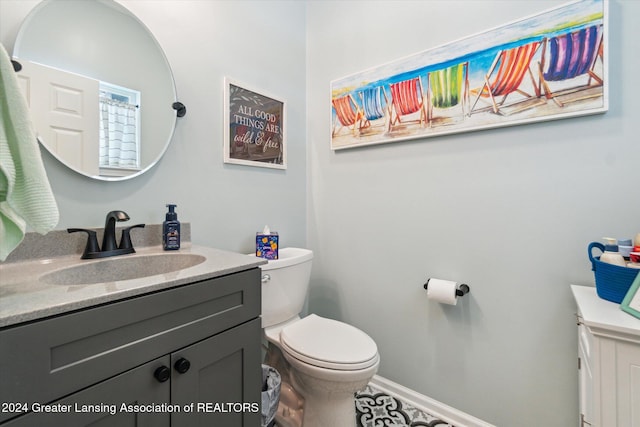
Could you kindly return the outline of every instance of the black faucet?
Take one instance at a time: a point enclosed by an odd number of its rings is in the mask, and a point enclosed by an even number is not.
[[[97,235],[94,230],[75,228],[71,228],[67,229],[68,233],[79,232],[86,232],[88,237],[86,246],[81,259],[90,259],[101,258],[132,253],[136,252],[135,251],[131,242],[130,231],[133,228],[144,228],[146,224],[137,224],[123,229],[119,247],[117,244],[115,234],[116,234],[115,223],[130,220],[129,216],[123,211],[110,211],[106,217],[103,237],[102,248],[98,247]]]
[[[101,248],[102,252],[112,251],[118,248],[116,243],[115,230],[115,225],[116,221],[120,222],[130,220],[129,216],[123,211],[111,211],[106,215],[102,246]]]

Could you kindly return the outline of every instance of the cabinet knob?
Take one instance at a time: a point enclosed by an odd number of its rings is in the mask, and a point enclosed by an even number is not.
[[[154,376],[157,380],[158,381],[162,383],[170,379],[170,370],[168,367],[164,366],[159,366],[154,372]]]
[[[190,363],[187,359],[183,358],[180,358],[175,362],[174,367],[179,373],[183,374],[187,372],[190,368]]]

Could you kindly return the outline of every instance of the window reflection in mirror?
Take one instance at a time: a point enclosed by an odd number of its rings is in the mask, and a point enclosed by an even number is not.
[[[99,160],[100,176],[122,176],[122,174],[140,170],[139,141],[140,131],[140,92],[135,90],[104,82],[100,82],[99,109]]]

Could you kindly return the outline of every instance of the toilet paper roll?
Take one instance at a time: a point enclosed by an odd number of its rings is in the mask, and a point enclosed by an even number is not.
[[[432,278],[428,280],[427,295],[428,298],[437,302],[456,306],[458,298],[455,291],[458,289],[458,283],[453,281]]]

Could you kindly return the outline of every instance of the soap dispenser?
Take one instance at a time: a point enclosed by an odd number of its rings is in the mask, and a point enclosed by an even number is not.
[[[175,211],[176,204],[167,204],[168,210],[166,214],[166,219],[163,223],[163,244],[164,250],[178,250],[180,247],[180,223],[177,218],[177,214]]]
[[[604,238],[606,243],[604,253],[600,256],[600,261],[619,266],[626,267],[626,263],[622,255],[618,251],[617,240],[612,238]]]

